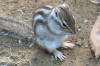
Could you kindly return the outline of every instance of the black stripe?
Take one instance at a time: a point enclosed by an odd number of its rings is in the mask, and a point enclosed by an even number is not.
[[[24,40],[28,40],[28,38],[14,33],[12,32],[7,31],[9,30],[4,29],[0,29],[0,34],[4,35],[5,36],[9,36],[19,39]]]
[[[40,19],[39,19],[37,20],[36,20],[33,26],[34,26],[34,34],[36,37],[36,28],[38,25],[43,23],[44,22]]]
[[[43,11],[39,11],[35,13],[34,16],[36,16],[38,14],[44,17],[46,17],[46,15]]]

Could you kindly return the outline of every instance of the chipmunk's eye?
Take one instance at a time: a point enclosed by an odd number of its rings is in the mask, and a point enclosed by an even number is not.
[[[63,27],[67,27],[67,26],[64,22],[62,23]]]

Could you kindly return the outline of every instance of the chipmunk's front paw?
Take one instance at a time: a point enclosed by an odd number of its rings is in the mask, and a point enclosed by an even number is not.
[[[72,49],[75,45],[74,44],[69,42],[70,41],[68,41],[64,42],[61,46],[61,47],[66,48],[71,48]]]
[[[63,53],[57,50],[54,50],[53,53],[57,61],[57,57],[58,58],[62,61],[67,57],[63,55]]]

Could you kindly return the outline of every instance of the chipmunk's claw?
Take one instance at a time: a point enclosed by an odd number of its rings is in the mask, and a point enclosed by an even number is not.
[[[55,56],[56,61],[57,59],[58,58],[62,61],[67,57],[63,55],[63,53],[57,50],[56,50],[54,51],[53,52],[54,56]]]

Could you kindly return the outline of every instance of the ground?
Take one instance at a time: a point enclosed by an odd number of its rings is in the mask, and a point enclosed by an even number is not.
[[[31,47],[29,49],[29,45],[33,43],[32,42],[22,41],[16,39],[11,37],[5,36],[0,35],[0,66],[6,65],[11,66],[45,66],[100,66],[100,59],[95,59],[93,54],[90,49],[88,41],[90,31],[98,15],[100,15],[100,5],[97,5],[92,3],[87,0],[0,0],[0,13],[5,14],[8,16],[12,17],[19,20],[20,21],[26,22],[32,26],[32,17],[34,13],[37,8],[43,5],[57,5],[65,3],[67,3],[72,10],[76,19],[76,37],[72,37],[68,39],[74,43],[75,43],[75,47],[72,50],[68,49],[67,50],[65,49],[60,48],[59,50],[63,52],[66,57],[65,61],[63,61],[57,60],[57,61],[53,59],[53,54],[47,53],[42,50],[41,49],[37,44],[35,44]]]

